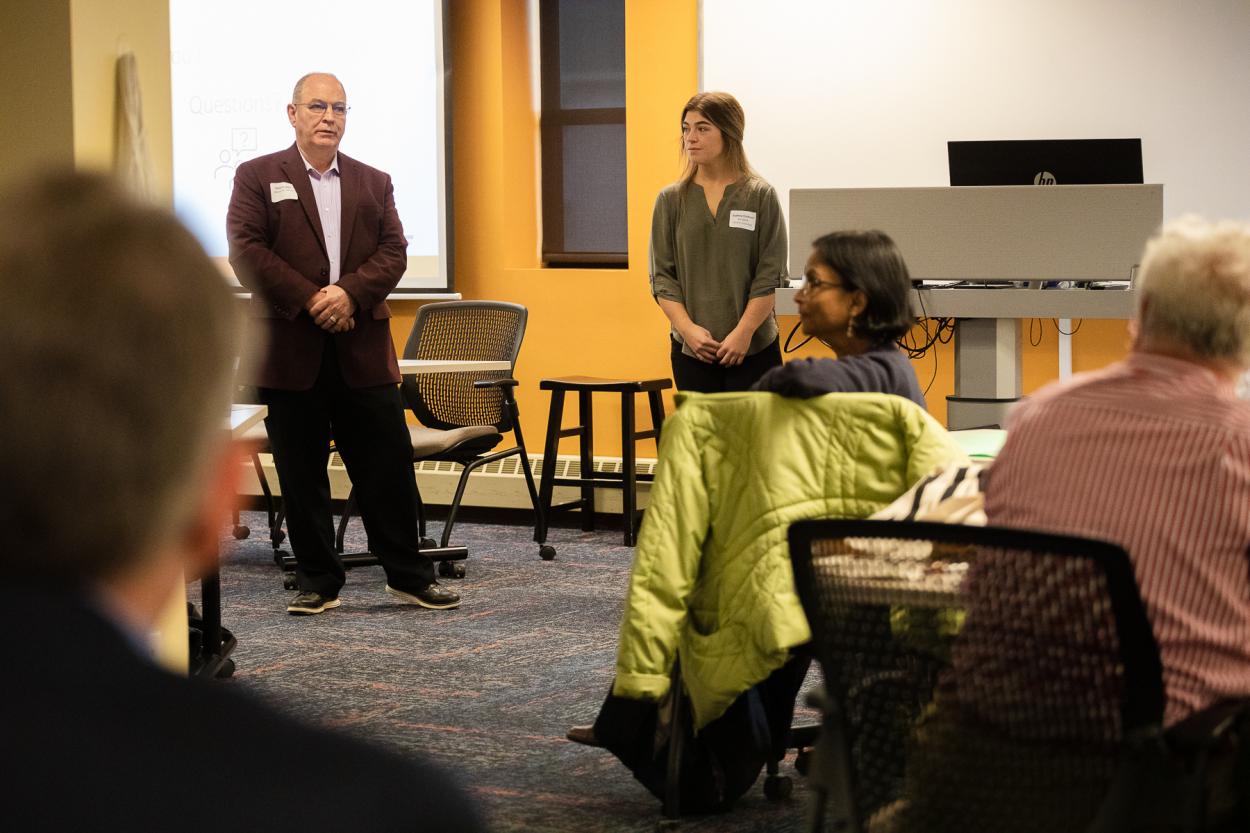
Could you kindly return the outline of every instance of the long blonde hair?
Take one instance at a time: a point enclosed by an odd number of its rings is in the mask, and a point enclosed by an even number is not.
[[[734,96],[725,92],[703,92],[695,95],[688,100],[682,110],[682,122],[690,111],[698,112],[720,130],[723,143],[722,154],[729,168],[742,176],[755,174],[747,159],[743,145],[745,122],[744,110]],[[679,155],[686,165],[680,180],[680,187],[684,191],[694,179],[699,166],[691,160],[686,152],[684,138],[680,142]]]

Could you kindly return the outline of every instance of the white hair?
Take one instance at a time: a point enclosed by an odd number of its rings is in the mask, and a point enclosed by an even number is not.
[[[1185,348],[1200,358],[1231,361],[1250,368],[1250,225],[1232,221],[1209,222],[1191,215],[1166,224],[1146,245],[1138,282],[1139,296],[1138,309],[1139,335],[1143,347],[1162,340]]]

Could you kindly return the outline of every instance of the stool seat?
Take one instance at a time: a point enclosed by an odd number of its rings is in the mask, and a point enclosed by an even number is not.
[[[673,382],[668,378],[642,379],[618,379],[577,375],[542,379],[540,389],[552,392],[539,491],[539,501],[544,519],[551,517],[552,512],[568,509],[580,510],[583,530],[594,530],[594,489],[599,488],[619,489],[622,493],[624,545],[633,546],[636,540],[637,508],[637,481],[653,480],[653,475],[636,473],[636,442],[646,439],[659,440],[664,413],[661,391],[672,388]],[[617,394],[620,398],[622,454],[620,472],[595,471],[593,465],[593,431],[592,396],[597,393]],[[580,470],[578,477],[556,477],[555,462],[560,438],[578,436]],[[646,394],[652,426],[649,430],[638,430],[635,421],[635,395]],[[563,406],[566,393],[577,393],[579,425],[567,428],[563,425]],[[551,504],[554,486],[577,487],[580,492],[580,499],[556,505]]]
[[[617,392],[644,392],[664,390],[672,387],[673,383],[670,378],[662,378],[642,380],[616,379],[587,376],[566,376],[543,379],[540,382],[540,390],[590,391]]]

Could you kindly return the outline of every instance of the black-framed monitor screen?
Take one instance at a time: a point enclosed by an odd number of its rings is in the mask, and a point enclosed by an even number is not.
[[[1129,139],[1003,140],[995,141],[948,141],[949,184],[956,186],[1115,184],[1143,184],[1143,172],[1141,138]]]

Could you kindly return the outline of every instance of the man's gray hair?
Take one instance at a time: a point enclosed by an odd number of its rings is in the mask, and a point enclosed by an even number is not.
[[[190,234],[166,211],[132,201],[112,182],[100,176],[67,173],[48,175],[0,195],[0,345],[0,474],[7,484],[0,505],[0,573],[6,581],[54,581],[78,585],[122,571],[178,537],[196,509],[208,466],[223,447],[235,358],[241,348],[241,317],[221,274]]]
[[[1160,341],[1184,347],[1198,357],[1250,366],[1250,225],[1234,221],[1208,222],[1196,216],[1186,216],[1165,225],[1147,244],[1139,276],[1139,339],[1144,348]]]

